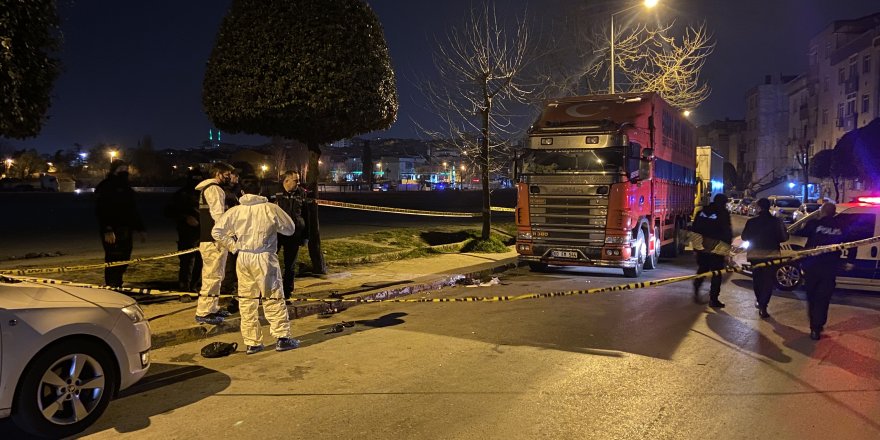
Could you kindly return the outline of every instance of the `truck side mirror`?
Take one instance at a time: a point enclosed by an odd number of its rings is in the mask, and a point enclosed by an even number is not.
[[[651,164],[652,160],[647,158],[640,161],[639,168],[639,179],[644,181],[651,180]],[[653,158],[653,155],[650,157]]]

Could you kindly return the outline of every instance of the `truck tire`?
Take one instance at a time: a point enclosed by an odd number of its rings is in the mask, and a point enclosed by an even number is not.
[[[658,268],[659,259],[659,255],[660,249],[658,245],[659,243],[659,227],[655,227],[654,240],[655,244],[653,253],[648,248],[646,242],[646,251],[647,253],[644,266],[644,269],[648,270],[652,270]]]
[[[682,245],[683,241],[681,237],[682,233],[680,223],[677,218],[674,225],[673,242],[663,246],[661,250],[662,256],[666,258],[676,258],[682,253],[683,249]]]
[[[632,250],[637,256],[635,267],[623,269],[624,275],[629,278],[636,278],[640,277],[646,260],[646,248],[645,235],[642,228],[640,228],[637,235],[636,243]]]

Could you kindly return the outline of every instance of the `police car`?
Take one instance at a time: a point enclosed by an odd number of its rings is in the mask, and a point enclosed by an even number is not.
[[[845,271],[842,264],[837,275],[837,286],[843,288],[872,291],[880,291],[880,242],[844,251],[842,258],[848,258],[848,253],[856,252],[855,261],[847,261],[855,266]],[[855,202],[837,204],[837,217],[840,218],[853,241],[880,236],[880,196],[858,197]],[[793,290],[803,283],[803,274],[797,260],[779,267],[776,272],[776,288],[785,291]],[[806,237],[796,235],[810,219],[815,219],[819,212],[815,211],[801,218],[787,228],[790,234],[790,239],[781,245],[782,256],[790,255],[805,248]],[[736,237],[732,246],[737,250],[733,261],[741,265],[746,263],[746,251],[748,244],[743,242],[741,237]]]

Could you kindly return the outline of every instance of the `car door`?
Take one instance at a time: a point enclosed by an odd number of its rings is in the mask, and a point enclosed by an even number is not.
[[[844,264],[839,265],[837,281],[841,284],[845,284],[853,288],[872,288],[878,278],[878,260],[880,260],[880,242],[855,248],[846,249],[842,255],[842,263],[852,263],[854,268],[845,271]],[[878,223],[877,213],[858,209],[849,209],[836,215],[841,221],[849,241],[861,240],[880,235],[880,227]],[[855,251],[855,258],[853,261],[851,255]]]

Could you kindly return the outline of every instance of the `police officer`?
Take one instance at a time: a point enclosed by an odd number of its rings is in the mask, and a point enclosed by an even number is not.
[[[98,219],[103,247],[105,251],[105,262],[126,261],[130,259],[133,246],[132,233],[138,233],[142,243],[145,239],[143,234],[144,226],[136,206],[135,193],[129,182],[129,172],[127,163],[118,159],[111,162],[107,177],[96,186],[95,191],[96,202],[95,211]],[[123,283],[123,275],[128,266],[124,265],[105,268],[104,278],[106,286],[121,287]]]
[[[306,191],[299,184],[301,175],[294,171],[286,171],[282,177],[282,191],[275,194],[275,203],[291,217],[295,224],[295,231],[292,236],[278,235],[279,250],[283,250],[283,287],[285,299],[289,299],[294,290],[294,280],[295,270],[299,248],[306,243],[308,236],[307,222],[305,218],[307,212],[304,208],[307,197]]]
[[[761,198],[756,203],[759,213],[747,221],[742,234],[742,240],[749,242],[747,253],[747,260],[754,265],[763,263],[780,257],[780,244],[788,240],[789,235],[781,219],[774,217],[770,212],[770,201],[766,198]],[[766,319],[770,317],[767,308],[773,291],[776,267],[771,266],[753,269],[753,287],[756,298],[755,306],[759,311],[759,316]]]
[[[836,284],[836,273],[840,261],[841,251],[825,253],[805,258],[801,263],[805,276],[805,286],[807,295],[808,311],[811,332],[810,337],[814,340],[819,340],[827,319],[830,300]],[[845,228],[836,216],[836,206],[831,203],[826,203],[821,206],[818,218],[809,221],[799,234],[807,237],[806,249],[842,243],[846,240]],[[856,256],[854,250],[849,253],[851,259]]]
[[[178,237],[178,250],[184,250],[198,247],[200,242],[199,213],[199,203],[200,191],[196,190],[195,186],[204,179],[199,168],[187,172],[187,179],[183,186],[173,194],[172,198],[165,208],[165,215],[175,221]],[[198,252],[179,255],[179,270],[178,277],[180,290],[186,292],[195,292],[199,289],[202,263],[201,256]]]
[[[729,245],[732,241],[733,235],[730,214],[726,207],[728,199],[724,194],[717,194],[709,205],[703,208],[695,217],[692,228],[692,232],[699,234],[703,237],[704,249],[696,251],[696,256],[698,268],[696,273],[701,273],[724,269],[726,256],[711,252],[714,243],[723,242]],[[719,274],[712,276],[710,283],[710,297],[709,306],[715,308],[722,308],[726,305],[719,300],[722,278]],[[698,278],[693,281],[694,293],[694,301],[700,304],[700,288],[704,280],[703,278]]]

